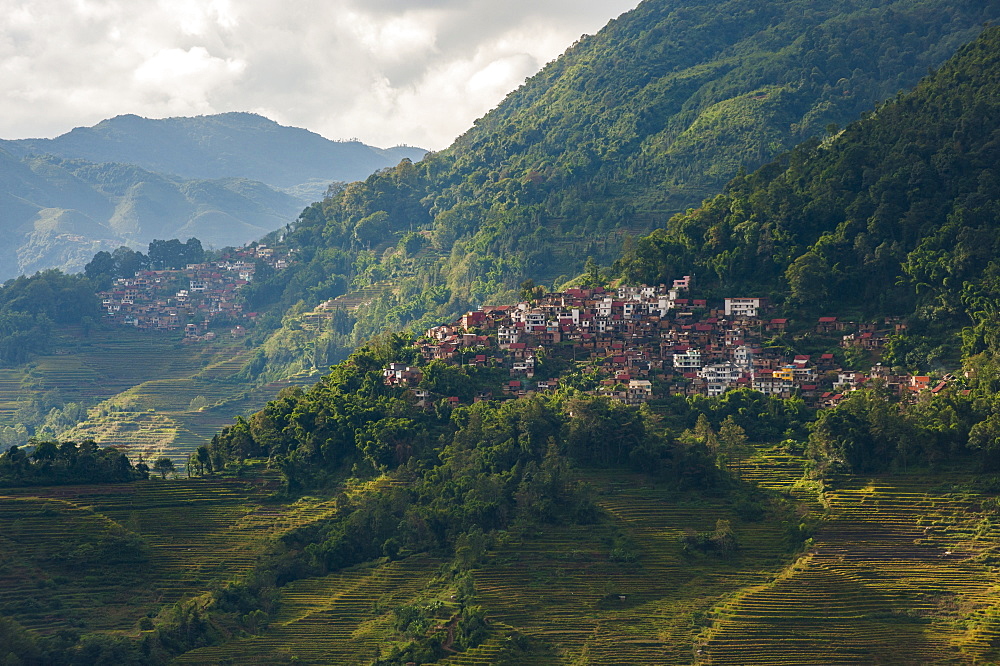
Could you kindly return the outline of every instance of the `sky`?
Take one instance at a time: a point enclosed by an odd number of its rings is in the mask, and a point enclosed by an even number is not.
[[[152,118],[252,111],[286,125],[304,127],[334,140],[357,139],[381,147],[405,144],[436,150],[444,148],[526,79],[562,53],[583,34],[594,34],[611,19],[638,5],[638,0],[273,0],[0,0],[0,139],[51,137],[125,113]]]

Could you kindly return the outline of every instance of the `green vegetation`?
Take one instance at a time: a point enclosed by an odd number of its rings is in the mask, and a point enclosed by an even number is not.
[[[962,375],[915,396],[872,380],[823,411],[742,388],[714,398],[665,396],[636,408],[588,393],[587,361],[540,354],[539,370],[565,379],[553,393],[469,403],[474,396],[497,390],[504,372],[422,361],[406,335],[378,335],[308,389],[287,385],[267,405],[187,450],[189,480],[167,480],[177,463],[157,450],[150,479],[79,489],[8,488],[0,496],[0,581],[0,654],[35,663],[321,663],[396,664],[773,663],[986,662],[999,659],[997,498],[1000,463],[1000,350],[996,302],[994,149],[1000,29],[990,28],[918,87],[842,131],[811,140],[631,245],[612,271],[634,281],[660,282],[693,271],[716,295],[764,294],[801,317],[844,311],[908,316],[883,358],[890,365],[964,364]],[[202,352],[217,364],[194,372],[190,355],[98,407],[85,427],[125,430],[140,423],[154,434],[204,419],[233,396],[229,387],[319,367],[360,338],[507,294],[535,297],[544,272],[567,269],[598,285],[619,238],[593,253],[581,243],[633,220],[637,228],[739,168],[725,156],[743,154],[757,162],[878,100],[972,34],[997,6],[927,2],[843,6],[727,2],[693,8],[648,1],[598,36],[584,39],[443,153],[345,187],[306,211],[286,238],[302,262],[252,285],[245,296],[252,306],[287,308],[279,331],[257,350],[221,343]],[[9,486],[29,478],[70,482],[71,450],[44,444],[0,456]],[[415,391],[382,381],[388,363],[420,366],[420,389],[459,401],[418,402]],[[105,559],[122,563],[125,574],[112,582]],[[55,424],[73,416],[68,405],[46,415]],[[309,312],[309,304],[338,297],[327,310]],[[252,475],[272,496],[237,479]]]
[[[83,274],[92,281],[98,291],[107,290],[117,278],[131,278],[138,272],[144,270],[180,269],[189,264],[195,264],[203,262],[207,256],[198,238],[190,238],[183,244],[178,239],[164,240],[155,239],[149,243],[147,256],[126,246],[121,246],[113,252],[102,251],[95,254],[93,258],[84,268]]]
[[[135,467],[124,454],[114,448],[106,447],[102,449],[92,441],[86,441],[79,444],[71,441],[57,442],[34,442],[28,454],[15,445],[0,455],[0,486],[18,486],[125,482],[148,477],[149,468],[140,462]],[[153,467],[160,471],[160,459]],[[173,468],[169,458],[163,458],[168,464]]]
[[[859,309],[866,316],[905,315],[911,327],[894,341],[886,360],[891,365],[928,368],[957,362],[960,347],[967,355],[995,349],[996,299],[997,191],[992,175],[999,151],[995,136],[1000,110],[1000,31],[993,27],[910,93],[903,94],[826,141],[810,141],[758,171],[734,179],[723,193],[672,219],[666,227],[638,241],[616,267],[627,280],[658,282],[669,276],[693,272],[716,293],[738,291],[770,296],[798,314],[836,314]]]
[[[996,2],[895,1],[763,3],[755,0],[698,3],[650,0],[611,23],[597,35],[585,37],[512,94],[448,148],[413,165],[408,161],[337,190],[308,208],[282,237],[302,263],[246,291],[253,310],[276,306],[284,313],[301,301],[306,309],[351,290],[374,289],[375,293],[336,330],[320,332],[320,356],[331,363],[382,329],[419,328],[485,302],[510,302],[517,285],[529,277],[540,284],[561,283],[584,271],[588,256],[598,265],[611,265],[633,236],[644,234],[721,187],[742,167],[755,168],[808,138],[826,136],[830,125],[845,125],[918,80],[978,34],[984,21],[1000,18]],[[300,318],[286,316],[277,354],[266,353],[262,364],[276,370],[288,366],[290,355],[308,355],[315,349],[294,340]],[[647,274],[662,282],[662,271]]]
[[[50,350],[55,325],[82,324],[93,326],[100,314],[100,305],[94,293],[93,283],[81,276],[66,275],[56,270],[47,270],[30,277],[24,276],[9,280],[0,287],[0,365],[7,366],[22,364],[36,354]]]
[[[236,416],[259,409],[282,388],[308,381],[308,376],[254,386],[235,376],[251,356],[243,341],[221,336],[212,342],[184,345],[175,335],[95,326],[85,333],[82,327],[57,326],[53,327],[50,352],[36,356],[28,363],[0,371],[0,451],[12,445],[25,445],[31,437],[46,439],[91,440],[121,448],[135,461],[140,454],[149,462],[162,455],[171,457],[180,470],[190,455]]]
[[[305,499],[284,505],[270,503],[264,480],[217,478],[210,481],[138,481],[128,484],[6,489],[0,491],[0,651],[9,662],[12,651],[25,664],[163,663],[168,655],[245,631],[232,581],[250,571],[272,536],[301,522],[319,518],[330,510],[323,502]],[[205,607],[213,607],[212,624],[206,622]]]

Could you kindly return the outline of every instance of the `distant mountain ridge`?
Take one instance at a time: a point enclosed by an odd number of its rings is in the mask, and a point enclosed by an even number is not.
[[[418,161],[425,154],[422,149],[403,147],[384,150],[355,142],[336,143],[304,129],[286,127],[253,113],[230,113],[213,116],[151,120],[132,115],[115,117],[92,127],[76,129],[55,139],[0,140],[0,230],[7,240],[7,251],[0,254],[0,280],[48,268],[78,271],[99,250],[112,250],[123,244],[141,248],[154,239],[197,237],[209,246],[239,245],[254,240],[291,222],[308,203],[322,196],[331,182],[362,179],[377,170],[397,164],[405,158]]]
[[[45,154],[94,162],[122,162],[188,179],[247,178],[298,194],[319,197],[330,181],[359,181],[378,169],[394,165],[405,158],[418,161],[427,153],[424,149],[403,146],[385,149],[369,146],[358,141],[332,141],[306,129],[284,126],[261,115],[243,112],[231,112],[206,116],[150,119],[130,114],[117,116],[90,127],[79,127],[54,139],[28,139],[5,141],[1,145],[16,155]]]

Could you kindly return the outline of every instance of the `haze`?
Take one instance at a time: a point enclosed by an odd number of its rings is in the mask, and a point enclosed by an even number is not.
[[[0,0],[0,138],[49,137],[126,112],[153,118],[243,110],[257,112],[284,124],[305,127],[333,139],[358,138],[377,147],[405,144],[442,149],[517,86],[585,33],[595,33],[611,19],[636,5],[638,0],[512,0],[503,3],[481,0],[300,0],[292,3],[273,0]]]

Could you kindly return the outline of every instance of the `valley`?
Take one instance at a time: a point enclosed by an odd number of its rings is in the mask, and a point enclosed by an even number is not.
[[[646,0],[595,35],[582,37],[443,150],[316,190],[290,151],[279,161],[284,193],[309,190],[314,203],[246,246],[204,249],[198,239],[151,240],[147,254],[126,248],[93,254],[82,274],[53,270],[9,280],[0,294],[0,663],[69,666],[108,664],[970,664],[1000,662],[1000,306],[1000,190],[994,168],[1000,156],[1000,10],[998,2],[883,0],[800,2]],[[250,113],[152,123],[126,115],[45,145],[100,147],[121,131],[137,165],[100,178],[110,192],[138,169],[169,169],[187,140],[210,127],[218,138],[278,127]],[[0,153],[45,174],[96,173],[68,152],[43,158]],[[208,171],[235,163],[209,140],[200,146]],[[248,179],[267,163],[250,150],[234,158]],[[304,163],[317,137],[298,133]]]

